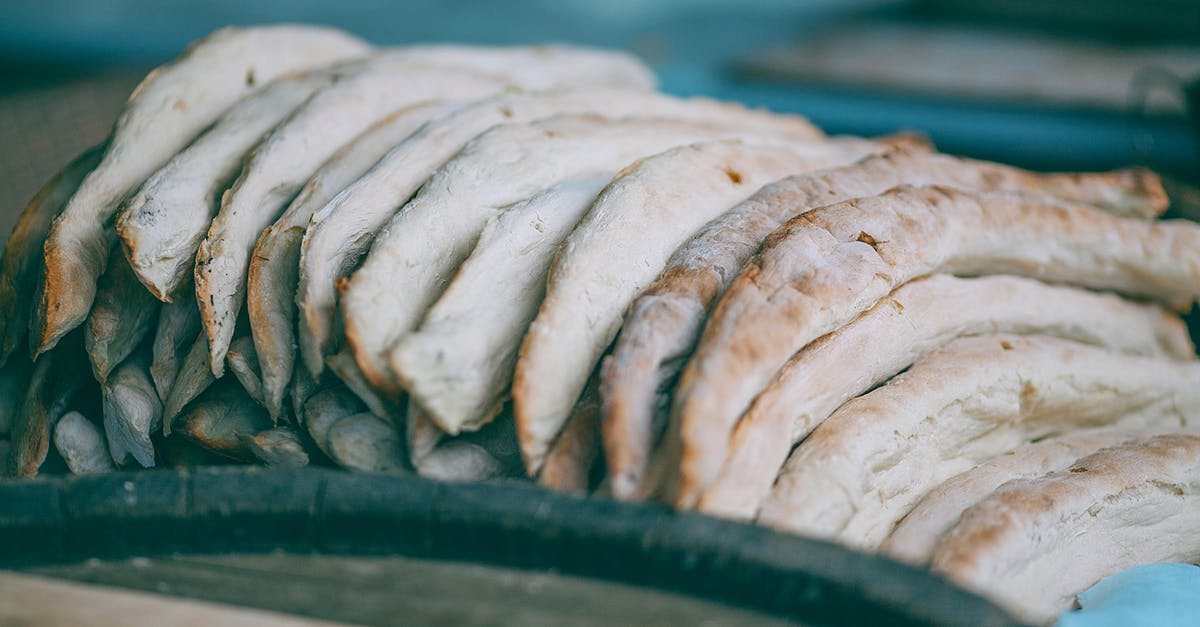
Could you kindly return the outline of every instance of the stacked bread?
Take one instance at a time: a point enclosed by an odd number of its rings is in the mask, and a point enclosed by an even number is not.
[[[1200,295],[1200,227],[1157,219],[1168,199],[1152,173],[1042,174],[939,154],[917,137],[827,137],[802,118],[656,93],[649,70],[624,54],[568,47],[499,48],[444,46],[375,49],[344,33],[312,26],[220,30],[146,77],[105,142],[69,165],[28,205],[8,243],[0,270],[0,434],[9,437],[8,473],[34,476],[47,458],[50,440],[73,472],[204,462],[204,454],[290,467],[324,459],[357,471],[415,470],[424,476],[465,481],[522,473],[552,488],[652,500],[838,541],[930,566],[1034,619],[1050,617],[1096,579],[1133,563],[1200,557],[1200,537],[1187,533],[1200,516],[1200,363],[1179,315]]]

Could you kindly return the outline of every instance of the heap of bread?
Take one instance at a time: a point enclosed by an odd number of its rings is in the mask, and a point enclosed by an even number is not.
[[[918,137],[827,137],[802,118],[656,93],[650,71],[627,55],[572,47],[423,46],[376,49],[342,32],[302,25],[219,30],[148,76],[132,95],[108,140],[67,166],[26,208],[7,244],[0,273],[0,437],[8,437],[8,474],[34,476],[53,447],[73,472],[206,462],[206,454],[289,467],[327,459],[343,467],[468,481],[522,473],[552,488],[652,500],[828,539],[926,565],[1034,620],[1050,618],[1091,582],[1135,563],[1200,558],[1200,363],[1179,315],[1200,295],[1200,226],[1155,219],[1169,203],[1156,176],[1140,169],[1098,174],[1041,174],[939,154]]]

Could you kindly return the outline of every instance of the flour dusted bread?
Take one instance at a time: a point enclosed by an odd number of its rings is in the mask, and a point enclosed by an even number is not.
[[[477,429],[498,414],[508,396],[519,344],[545,293],[546,274],[557,249],[614,174],[604,173],[563,182],[511,207],[489,221],[466,260],[415,331],[402,337],[389,355],[390,366],[412,398],[442,430],[451,435]]]
[[[52,226],[46,241],[44,283],[33,320],[32,347],[36,355],[45,351],[85,319],[94,297],[96,280],[105,269],[108,252],[114,239],[110,222],[124,198],[179,152],[233,104],[280,76],[364,54],[369,48],[364,42],[338,30],[307,26],[287,25],[222,29],[191,45],[180,58],[151,72],[134,91],[114,127],[99,165],[87,175]]]
[[[261,234],[251,256],[248,270],[246,303],[254,344],[260,359],[264,400],[269,412],[276,421],[282,416],[286,389],[291,380],[296,348],[294,332],[297,273],[302,237],[312,215],[343,189],[372,167],[385,153],[430,120],[452,109],[454,105],[441,101],[432,101],[403,108],[383,118],[334,154],[313,175],[279,218]]]
[[[526,123],[560,114],[590,114],[612,119],[634,116],[647,116],[699,122],[733,124],[802,139],[820,139],[821,132],[798,116],[780,116],[704,99],[680,99],[628,86],[622,89],[588,87],[527,92],[508,92],[468,105],[433,122],[391,151],[379,164],[315,215],[303,241],[300,265],[300,282],[297,300],[302,316],[299,334],[301,351],[309,371],[316,375],[324,369],[323,357],[339,349],[334,329],[335,283],[356,267],[380,230],[436,170],[445,164],[472,139],[496,125]]]
[[[746,142],[709,142],[682,146],[633,164],[612,181],[564,243],[551,266],[544,299],[522,343],[513,380],[513,399],[527,472],[536,475],[551,440],[558,433],[600,357],[617,333],[628,304],[659,274],[671,253],[700,227],[769,182],[790,174],[845,163],[885,149],[881,144],[853,138],[840,138],[821,143],[784,145],[751,135]]]
[[[1078,460],[1070,468],[1038,478],[1010,482],[967,512],[937,545],[931,567],[954,581],[996,600],[1025,620],[1047,622],[1072,605],[1075,595],[1105,577],[1135,565],[1166,561],[1195,563],[1200,557],[1200,469],[1200,435],[1173,433],[1105,449]]]
[[[791,449],[845,402],[864,393],[911,365],[914,361],[957,337],[995,333],[1038,334],[1063,338],[1133,354],[1184,360],[1194,359],[1195,351],[1181,319],[1156,305],[1126,301],[1114,295],[1044,284],[1035,280],[1009,276],[969,278],[935,275],[903,285],[844,327],[813,342],[790,359],[739,420],[731,436],[728,455],[720,463],[720,474],[703,494],[698,507],[704,511],[744,519],[752,518]]]
[[[1151,298],[1180,309],[1189,306],[1200,290],[1200,226],[1183,222],[1153,222],[1118,218],[1086,205],[1008,193],[968,193],[938,186],[897,188],[879,196],[848,201],[808,212],[783,225],[767,239],[761,252],[746,265],[715,309],[677,387],[672,419],[679,422],[681,454],[677,503],[686,505],[717,472],[710,460],[722,458],[732,425],[790,356],[817,338],[844,325],[904,281],[935,272],[969,275],[1007,273]]]
[[[1126,355],[1061,339],[1035,336],[989,335],[957,339],[917,361],[909,370],[883,386],[842,406],[808,437],[789,458],[757,519],[776,528],[842,541],[855,546],[874,549],[929,490],[957,474],[1031,440],[1072,429],[1112,425],[1132,428],[1195,425],[1200,416],[1199,362]]]
[[[877,194],[899,184],[942,184],[969,190],[1008,190],[1042,194],[1090,204],[1114,213],[1150,216],[1161,212],[1167,201],[1158,177],[1143,170],[1131,170],[1100,174],[1037,175],[1001,165],[935,154],[917,138],[900,136],[886,139],[897,148],[881,155],[871,155],[854,164],[790,177],[765,186],[749,198],[707,224],[674,253],[659,278],[632,304],[604,373],[606,452],[613,494],[619,498],[633,498],[644,481],[649,455],[660,433],[652,427],[655,399],[660,387],[672,381],[700,335],[707,312],[770,233],[785,221],[814,208],[847,199]],[[680,502],[690,502],[695,495],[683,495]]]
[[[506,80],[467,69],[423,64],[420,55],[403,52],[378,54],[357,71],[349,74],[314,95],[257,147],[235,183],[223,197],[221,205],[197,251],[194,278],[202,323],[210,343],[210,359],[216,375],[223,374],[224,355],[233,336],[238,313],[244,304],[246,273],[254,243],[326,160],[373,124],[398,109],[427,100],[481,97],[504,87]]]
[[[400,338],[415,329],[424,313],[444,289],[489,220],[509,207],[565,180],[619,169],[637,159],[683,144],[706,140],[763,137],[761,130],[658,118],[628,118],[613,120],[592,115],[562,115],[539,122],[498,126],[476,138],[426,182],[419,194],[406,204],[377,236],[362,266],[342,285],[341,302],[346,337],[361,371],[375,388],[395,398],[403,389],[387,363],[388,352]]]
[[[194,292],[185,290],[192,277],[196,251],[220,205],[222,194],[237,176],[250,153],[271,130],[283,121],[317,91],[331,84],[341,76],[362,67],[362,61],[347,61],[330,67],[281,78],[234,105],[196,140],[157,171],[120,208],[115,225],[127,259],[141,283],[161,301],[190,300]]]
[[[982,501],[1003,485],[1013,480],[1032,479],[1065,469],[1077,460],[1101,449],[1172,432],[1174,429],[1128,429],[1108,427],[1073,431],[1018,447],[955,476],[932,490],[901,520],[880,547],[880,551],[892,557],[918,565],[927,565],[938,542],[955,525],[966,510]]]

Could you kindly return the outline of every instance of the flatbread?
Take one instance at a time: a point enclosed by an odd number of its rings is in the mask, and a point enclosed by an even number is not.
[[[968,511],[938,545],[931,563],[934,570],[969,588],[994,599],[1025,620],[1047,622],[1072,606],[1075,596],[1103,578],[1136,565],[1163,562],[1193,563],[1200,559],[1200,536],[1194,532],[1200,524],[1200,436],[1178,434],[1162,436],[1107,449],[1079,460],[1068,469],[1038,478],[1011,482]]]
[[[968,275],[1008,273],[1155,299],[1177,308],[1187,308],[1200,290],[1200,226],[1180,221],[1154,222],[1118,218],[1088,206],[1006,193],[970,193],[934,186],[897,188],[879,196],[840,203],[805,213],[782,226],[765,241],[762,251],[746,265],[713,312],[677,386],[672,415],[683,435],[677,503],[685,504],[714,478],[709,460],[722,458],[729,430],[788,358],[813,340],[844,325],[900,285],[916,277],[937,272]]]
[[[44,283],[32,321],[32,350],[37,356],[54,346],[62,336],[83,322],[92,305],[96,280],[105,270],[108,253],[115,237],[109,226],[123,199],[179,152],[233,104],[281,76],[364,54],[370,47],[364,42],[336,29],[309,26],[285,25],[244,28],[225,27],[190,45],[180,58],[151,72],[134,91],[114,127],[100,163],[84,180],[52,225],[45,244]]]
[[[1018,447],[951,478],[932,490],[901,520],[880,547],[880,551],[893,558],[926,567],[940,539],[955,525],[966,510],[984,500],[1006,483],[1014,480],[1038,478],[1048,473],[1064,470],[1077,460],[1102,449],[1165,433],[1173,429],[1143,429],[1099,428],[1074,431]]]
[[[43,246],[53,220],[62,210],[85,176],[99,163],[104,145],[89,149],[76,158],[42,187],[20,214],[8,239],[0,263],[0,365],[4,364],[28,336],[34,296],[43,265]]]
[[[225,379],[205,391],[187,410],[180,418],[179,433],[206,450],[244,462],[253,462],[257,458],[242,437],[268,430],[273,426],[264,409],[247,396],[245,392],[236,382]]]
[[[92,422],[78,412],[70,411],[55,424],[53,437],[56,449],[67,464],[68,469],[74,474],[91,474],[114,471],[115,467],[106,447],[103,434]]]
[[[1200,390],[1196,385],[1200,363],[1127,355],[1056,338],[992,335],[957,339],[917,361],[907,372],[868,394],[847,403],[820,425],[792,454],[757,516],[760,522],[790,532],[835,539],[855,547],[874,549],[928,491],[959,473],[1032,440],[1072,429],[1113,425],[1134,428],[1181,426],[1200,424]]]
[[[1035,280],[1008,276],[995,276],[963,279],[945,275],[933,275],[903,285],[841,329],[820,338],[792,357],[743,415],[732,433],[723,434],[730,442],[723,460],[713,459],[716,480],[704,492],[697,505],[703,511],[741,519],[752,518],[791,449],[843,403],[862,394],[911,365],[915,360],[957,337],[995,333],[1040,334],[1064,338],[1127,353],[1182,360],[1195,359],[1195,351],[1182,320],[1156,305],[1126,301],[1117,296],[1043,284]]]
[[[503,87],[507,81],[467,69],[423,64],[411,61],[401,62],[383,53],[358,72],[346,76],[318,92],[258,146],[235,183],[223,196],[221,206],[197,252],[194,277],[202,324],[209,339],[211,363],[217,376],[223,375],[224,355],[232,338],[237,318],[245,299],[245,283],[251,252],[258,238],[326,160],[369,127],[397,109],[428,100],[480,97]]]
[[[560,114],[591,114],[613,119],[634,116],[651,116],[699,122],[733,124],[805,140],[818,140],[824,135],[803,118],[748,110],[737,105],[693,98],[684,100],[644,90],[585,88],[539,92],[507,92],[466,107],[433,122],[390,152],[375,168],[313,216],[302,245],[299,291],[296,298],[302,317],[299,336],[301,352],[309,370],[315,377],[325,368],[324,356],[341,349],[335,327],[336,283],[354,270],[373,242],[376,234],[431,176],[471,140],[496,125],[526,123]]]
[[[156,463],[155,449],[150,436],[162,427],[163,406],[150,377],[148,360],[140,355],[121,364],[101,386],[104,430],[112,460],[123,466],[134,462],[144,468],[154,467]]]
[[[841,138],[822,143],[780,145],[776,142],[755,141],[752,135],[747,143],[726,141],[683,146],[646,159],[626,169],[608,187],[564,243],[549,272],[546,295],[522,343],[513,380],[513,399],[523,454],[529,475],[535,475],[553,438],[557,435],[603,352],[616,335],[629,304],[661,271],[674,251],[706,223],[757,191],[762,185],[791,174],[852,162],[887,148],[882,144],[854,138]]]
[[[612,492],[618,498],[635,498],[644,479],[648,457],[662,430],[651,426],[659,417],[652,409],[664,386],[672,384],[696,343],[709,310],[770,233],[783,222],[816,207],[853,198],[878,194],[896,185],[937,183],[970,190],[1005,190],[1038,193],[1091,204],[1118,214],[1154,215],[1167,205],[1161,182],[1154,174],[1137,169],[1098,174],[1037,175],[1002,165],[932,153],[919,139],[901,135],[887,140],[897,148],[881,155],[872,155],[855,164],[787,178],[764,187],[747,200],[710,222],[674,254],[661,275],[631,306],[612,354],[604,366],[605,437]]]
[[[247,307],[253,339],[262,370],[262,385],[266,407],[277,422],[284,413],[284,398],[292,376],[296,347],[294,328],[296,317],[295,300],[301,239],[312,215],[337,194],[367,171],[389,150],[431,119],[454,107],[449,103],[435,101],[406,107],[383,118],[333,155],[313,176],[276,222],[262,233],[251,256],[247,279]]]
[[[418,329],[402,337],[389,356],[391,367],[409,393],[441,430],[452,435],[477,429],[497,415],[508,396],[519,344],[545,293],[545,277],[556,251],[615,172],[565,181],[507,209],[490,220],[447,288],[425,315]]]
[[[198,138],[155,173],[120,207],[115,224],[125,255],[141,283],[161,301],[191,300],[195,290],[187,289],[192,278],[196,251],[220,205],[222,194],[236,178],[254,147],[317,91],[331,84],[346,74],[361,70],[363,61],[354,60],[296,75],[285,76],[235,104]]]
[[[763,137],[762,132],[738,127],[654,118],[609,119],[591,115],[561,115],[537,123],[500,125],[473,140],[452,160],[438,170],[377,237],[361,267],[340,288],[346,339],[364,376],[382,395],[398,399],[403,389],[387,364],[389,351],[399,339],[416,328],[428,308],[444,290],[456,268],[463,262],[488,221],[509,206],[565,180],[620,169],[634,160],[681,144],[714,139]]]

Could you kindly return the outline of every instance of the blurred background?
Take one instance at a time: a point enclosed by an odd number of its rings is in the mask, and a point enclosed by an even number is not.
[[[615,47],[633,51],[656,68],[666,91],[682,95],[702,94],[806,115],[832,133],[879,134],[908,128],[926,133],[945,151],[1004,161],[1038,169],[1105,169],[1138,162],[1171,176],[1173,197],[1193,202],[1200,175],[1200,0],[409,0],[4,0],[0,13],[0,204],[6,233],[18,210],[48,177],[75,154],[103,138],[126,96],[147,69],[177,54],[186,43],[224,25],[290,21],[317,22],[343,27],[382,45],[435,41],[505,44],[557,41]]]

